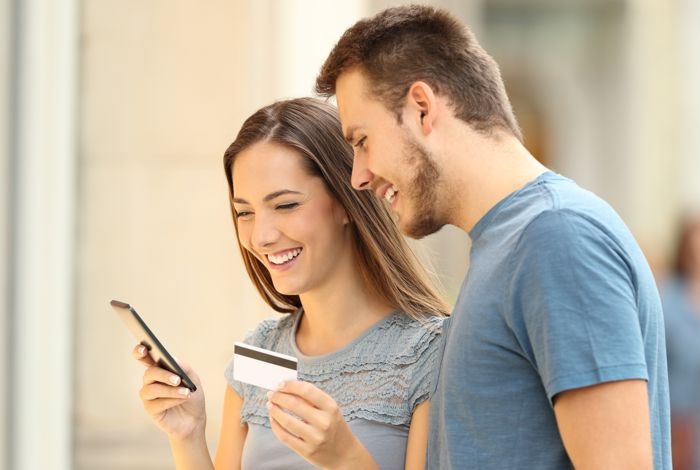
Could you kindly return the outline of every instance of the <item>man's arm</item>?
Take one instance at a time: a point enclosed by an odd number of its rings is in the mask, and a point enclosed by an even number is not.
[[[653,469],[653,457],[648,400],[647,383],[642,380],[623,380],[569,390],[558,394],[554,399],[554,412],[565,448],[576,470],[599,469],[632,469],[636,470]]]

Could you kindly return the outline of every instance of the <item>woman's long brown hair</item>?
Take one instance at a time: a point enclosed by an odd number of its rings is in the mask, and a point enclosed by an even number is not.
[[[224,168],[228,182],[230,203],[235,229],[238,234],[237,220],[232,201],[234,193],[232,169],[236,156],[251,145],[261,141],[281,144],[303,155],[309,174],[322,178],[328,191],[344,208],[349,219],[359,263],[367,288],[371,289],[388,303],[413,318],[420,319],[427,316],[447,314],[448,308],[437,292],[426,272],[408,246],[386,207],[369,191],[356,191],[350,186],[353,158],[352,149],[343,137],[337,111],[333,106],[313,98],[299,98],[274,103],[259,110],[245,121],[236,138],[224,153]],[[301,307],[300,296],[282,294],[275,289],[269,272],[262,263],[244,248],[239,241],[239,246],[248,274],[265,301],[275,310],[285,313],[293,313]]]

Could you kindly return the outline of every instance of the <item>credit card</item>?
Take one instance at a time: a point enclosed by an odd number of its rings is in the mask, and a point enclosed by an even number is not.
[[[297,358],[243,343],[237,341],[234,345],[234,380],[271,390],[276,390],[281,382],[289,380],[297,380]]]

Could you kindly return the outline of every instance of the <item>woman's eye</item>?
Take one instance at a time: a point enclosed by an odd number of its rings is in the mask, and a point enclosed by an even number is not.
[[[364,147],[365,139],[366,141],[366,137],[367,136],[363,137],[359,140],[357,142],[355,145],[356,148],[362,148]]]
[[[284,203],[286,204],[281,204],[276,206],[277,209],[286,210],[288,210],[294,208],[298,206],[298,203]]]
[[[247,216],[251,214],[251,212],[245,211],[237,211],[236,214],[236,218],[242,218]]]

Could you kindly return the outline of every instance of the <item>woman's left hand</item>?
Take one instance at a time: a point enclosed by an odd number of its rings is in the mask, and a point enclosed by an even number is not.
[[[331,397],[311,383],[299,381],[289,381],[284,383],[274,392],[268,392],[268,407],[272,431],[279,440],[312,464],[327,469],[354,468],[378,468],[369,453],[354,435],[337,404]]]

